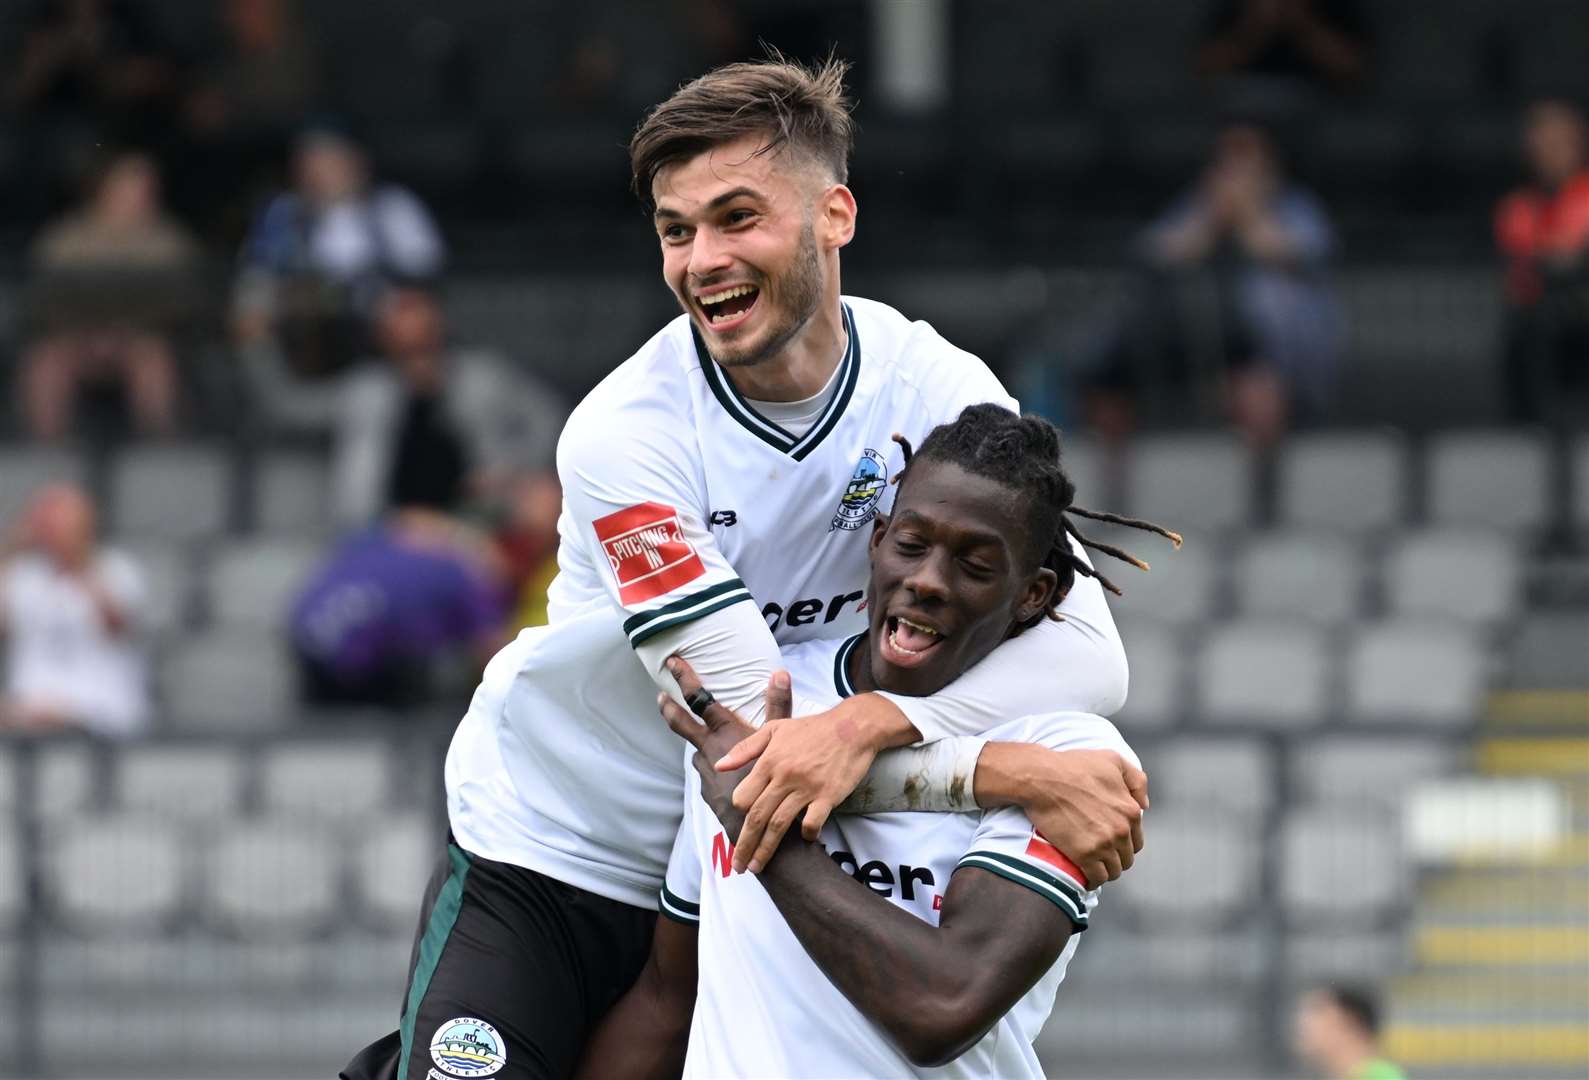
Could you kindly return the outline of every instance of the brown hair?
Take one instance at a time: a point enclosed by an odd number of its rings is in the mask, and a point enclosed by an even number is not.
[[[686,84],[650,112],[636,130],[630,145],[633,191],[649,209],[652,204],[652,182],[660,169],[749,134],[765,134],[768,140],[756,153],[766,155],[789,145],[818,160],[840,184],[847,180],[848,158],[853,144],[854,126],[842,81],[850,65],[831,57],[819,67],[807,67],[774,53],[769,60],[726,64]]]

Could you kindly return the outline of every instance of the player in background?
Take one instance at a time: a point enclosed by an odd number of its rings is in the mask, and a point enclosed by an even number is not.
[[[558,576],[550,589],[549,626],[525,631],[490,662],[449,750],[446,774],[451,841],[426,896],[399,1030],[360,1054],[345,1075],[421,1079],[431,1075],[562,1076],[572,1069],[592,1027],[634,980],[648,955],[658,893],[682,814],[685,768],[677,740],[650,716],[657,688],[675,688],[663,662],[683,656],[731,707],[755,716],[781,643],[850,636],[865,625],[866,525],[887,505],[901,461],[891,433],[915,439],[974,403],[1016,404],[982,363],[881,303],[840,295],[839,253],[853,238],[858,208],[845,182],[853,129],[837,63],[815,72],[779,61],[726,66],[687,85],[645,118],[630,147],[634,178],[656,228],[665,280],[685,311],[609,375],[571,415],[557,452],[564,497]],[[1009,719],[1061,707],[1112,713],[1126,696],[1125,655],[1098,582],[1084,575],[1052,621],[1007,643],[935,697],[906,699],[868,692],[771,735],[751,776],[746,830],[773,846],[799,810],[811,829],[859,785],[881,750],[932,740],[879,763],[860,790],[865,809],[961,809],[1018,802],[1099,883],[1130,866],[1146,789],[1143,774],[1112,751],[1063,752],[963,737]],[[770,851],[741,853],[759,868]],[[1092,573],[1076,545],[1078,573]]]
[[[692,673],[677,660],[679,682],[706,727],[664,694],[660,701],[670,726],[699,750],[693,760],[705,800],[691,801],[670,867],[647,973],[598,1031],[582,1072],[594,1076],[686,1076],[904,1076],[950,1064],[950,1076],[1041,1076],[1032,1044],[1098,898],[1074,864],[1044,840],[1018,808],[956,814],[889,813],[831,818],[815,845],[791,832],[760,877],[730,874],[727,853],[744,820],[730,799],[735,777],[710,764],[754,730],[719,705],[705,706]],[[1045,421],[982,404],[933,431],[910,460],[892,514],[870,532],[869,630],[845,642],[804,642],[783,650],[794,688],[820,702],[881,688],[908,695],[931,695],[1005,641],[1049,620],[1076,577],[1067,516],[1075,490],[1060,465],[1058,432]],[[1133,756],[1111,723],[1089,713],[1056,713],[1000,724],[987,737],[1035,741],[1054,748],[1105,747]],[[767,713],[785,715],[789,682],[775,675]],[[931,636],[925,648],[903,651],[898,642],[911,634]]]
[[[1343,986],[1327,986],[1312,990],[1301,998],[1296,1009],[1293,1040],[1298,1057],[1324,1080],[1405,1080],[1405,1074],[1383,1055],[1380,1043],[1380,1016],[1378,1004],[1373,995],[1365,990]]]

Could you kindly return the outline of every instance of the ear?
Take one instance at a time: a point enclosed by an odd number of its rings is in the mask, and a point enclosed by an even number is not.
[[[888,517],[880,512],[875,515],[873,529],[868,542],[868,551],[869,557],[873,554],[881,543],[889,521]]]
[[[858,208],[853,193],[843,184],[830,187],[818,200],[818,239],[824,250],[836,250],[848,245],[854,237]]]
[[[1021,625],[1039,616],[1052,604],[1056,604],[1063,598],[1058,595],[1058,576],[1051,568],[1039,567],[1028,580],[1018,596],[1014,613],[1016,625]]]

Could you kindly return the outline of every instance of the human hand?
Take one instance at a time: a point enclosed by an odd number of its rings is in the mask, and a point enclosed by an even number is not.
[[[737,846],[745,816],[734,804],[732,797],[735,786],[749,770],[720,771],[711,765],[743,740],[754,734],[755,728],[717,701],[707,707],[701,720],[667,694],[662,692],[658,697],[660,711],[672,730],[697,748],[694,763],[702,781],[702,795],[723,826],[730,842]],[[771,718],[788,718],[792,708],[792,694],[788,672],[778,671],[771,676],[765,695],[765,714]],[[671,656],[666,665],[687,698],[703,687],[688,663],[680,658]]]
[[[717,766],[719,770],[737,770],[754,760],[756,764],[734,792],[734,805],[746,812],[744,833],[734,855],[735,868],[758,872],[772,858],[789,826],[803,813],[802,836],[815,842],[830,814],[859,784],[879,752],[891,744],[885,733],[914,729],[896,706],[876,694],[865,694],[847,699],[829,711],[796,720],[768,721],[750,738],[740,743]]]
[[[1018,801],[1039,832],[1083,870],[1090,888],[1115,880],[1133,865],[1135,854],[1143,848],[1142,816],[1149,804],[1147,775],[1111,750],[1052,751],[1041,747],[1021,745],[1014,749],[1022,754],[1022,789],[1031,793]]]

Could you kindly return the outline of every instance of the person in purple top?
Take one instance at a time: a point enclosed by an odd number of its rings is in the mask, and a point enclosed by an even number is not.
[[[440,510],[411,504],[395,509],[379,523],[344,540],[295,601],[289,620],[291,642],[300,664],[306,699],[313,703],[403,706],[418,703],[433,695],[446,671],[467,667],[471,677],[504,640],[508,596],[490,548],[467,527]]]

